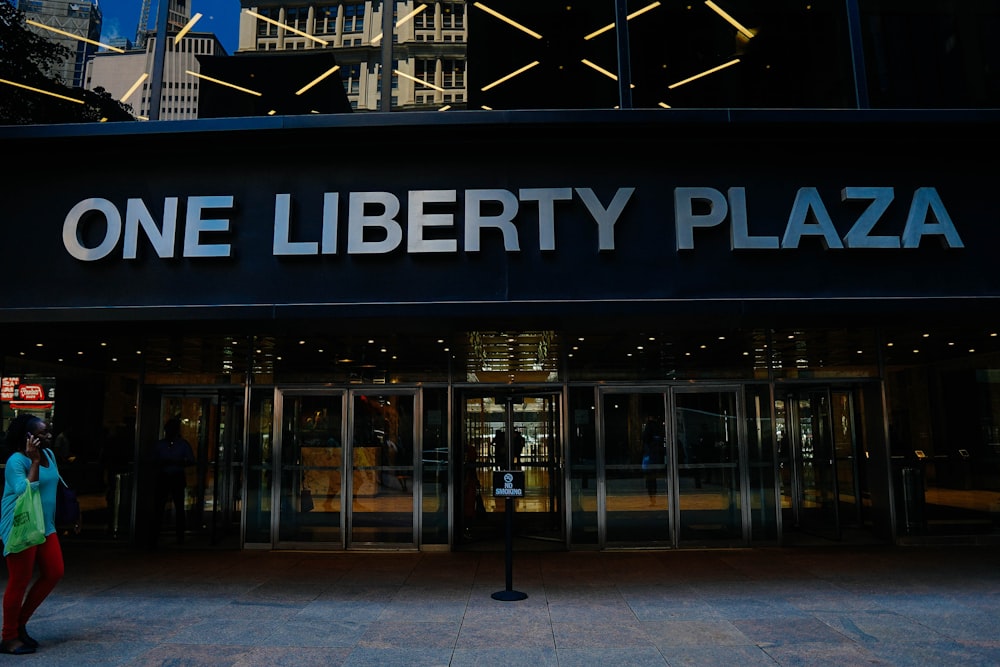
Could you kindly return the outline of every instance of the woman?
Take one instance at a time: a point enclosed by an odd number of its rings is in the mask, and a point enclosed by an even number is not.
[[[3,597],[3,615],[1,653],[21,655],[35,652],[39,645],[27,632],[26,623],[64,575],[63,557],[54,520],[56,497],[56,486],[59,482],[59,473],[54,458],[43,452],[51,439],[46,422],[35,416],[22,414],[14,418],[8,430],[6,443],[13,451],[6,463],[4,492],[0,506],[0,537],[4,542],[4,550],[8,571],[8,581]],[[13,521],[13,510],[17,497],[26,490],[29,484],[38,489],[42,499],[46,539],[44,543],[17,553],[8,553],[7,544]],[[29,589],[36,562],[39,568],[39,577]]]

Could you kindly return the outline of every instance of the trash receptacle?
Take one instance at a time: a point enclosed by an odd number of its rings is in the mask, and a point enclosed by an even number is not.
[[[915,534],[923,531],[925,520],[924,512],[925,508],[925,494],[923,470],[918,466],[910,465],[902,468],[902,485],[904,526],[906,534]]]

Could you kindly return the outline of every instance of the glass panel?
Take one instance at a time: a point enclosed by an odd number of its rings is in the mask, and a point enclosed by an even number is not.
[[[694,544],[743,541],[743,529],[740,476],[739,471],[739,423],[737,419],[737,397],[734,391],[696,393],[676,393],[675,425],[678,442],[686,447],[682,454],[686,467],[692,472],[693,480],[679,486],[680,542]]]
[[[311,542],[342,544],[341,527],[343,468],[342,425],[342,397],[337,394],[294,395],[284,394],[282,410],[281,472],[281,513],[278,537],[280,541]]]
[[[525,471],[525,497],[514,499],[516,516],[513,527],[518,536],[530,538],[536,546],[541,540],[561,546],[564,540],[562,509],[562,454],[558,394],[529,396],[467,395],[462,402],[461,428],[463,447],[463,490],[458,514],[461,518],[463,543],[481,548],[498,548],[505,537],[505,499],[492,496],[493,471],[511,468]],[[513,448],[508,449],[506,434],[509,408],[510,420],[515,435]]]
[[[607,521],[606,542],[611,543],[634,543],[667,542],[671,540],[669,513],[669,488],[666,472],[666,452],[664,444],[665,399],[663,393],[606,393],[602,399],[602,410],[605,456],[605,509]]]
[[[800,521],[803,530],[836,538],[839,528],[837,518],[836,480],[833,456],[832,429],[829,394],[824,391],[801,392],[797,400],[798,431],[801,455],[801,466],[802,506]]]
[[[415,544],[414,517],[415,425],[414,396],[389,394],[356,394],[353,399],[353,421],[351,498],[351,542]]]
[[[448,445],[448,393],[446,389],[425,389],[422,396],[423,410],[423,432],[421,461],[422,475],[422,497],[421,540],[422,544],[448,544],[448,527],[449,505],[448,500],[450,457]]]
[[[815,0],[806,4],[792,0],[751,0],[687,3],[655,3],[648,0],[629,0],[629,37],[633,103],[635,107],[688,108],[754,107],[851,108],[855,106],[844,3],[838,0]]]
[[[1000,6],[993,0],[859,0],[870,102],[873,108],[994,108],[1000,105],[1000,88],[996,84],[996,73],[1000,67],[1000,56],[994,47],[995,36],[1000,28]]]
[[[569,454],[570,458],[569,471],[571,490],[571,544],[598,544],[598,517],[597,496],[598,482],[596,444],[596,416],[595,393],[593,387],[570,389]]]
[[[751,527],[751,539],[757,541],[778,539],[777,521],[774,454],[775,436],[770,409],[770,393],[768,387],[763,385],[747,385],[746,390],[746,426]]]
[[[619,104],[617,43],[615,30],[601,30],[614,25],[614,2],[565,3],[548,0],[506,0],[496,3],[468,3],[469,109],[554,109],[613,108]]]
[[[273,389],[252,388],[250,401],[247,440],[247,466],[245,534],[244,541],[248,544],[258,543],[271,544],[271,512],[273,476],[272,449],[274,436],[272,428],[274,412]]]

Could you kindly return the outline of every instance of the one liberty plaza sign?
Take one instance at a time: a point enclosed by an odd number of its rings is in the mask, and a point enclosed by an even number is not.
[[[241,209],[236,195],[169,196],[157,201],[134,196],[121,201],[97,196],[80,200],[66,212],[62,225],[62,246],[72,258],[86,263],[131,260],[151,254],[157,258],[217,259],[268,253],[275,257],[408,254],[413,255],[452,255],[478,252],[499,239],[506,253],[524,252],[529,237],[542,253],[558,251],[557,226],[565,219],[590,231],[594,250],[603,253],[619,250],[618,232],[629,219],[630,208],[638,196],[651,196],[634,186],[621,186],[600,197],[592,187],[548,187],[515,189],[413,190],[400,194],[383,191],[323,192],[305,196],[276,192],[268,218],[274,222],[269,247],[237,248]],[[958,226],[936,187],[843,186],[837,198],[822,195],[816,186],[797,187],[777,230],[771,215],[763,232],[754,216],[754,193],[747,187],[683,186],[651,194],[660,201],[668,191],[668,201],[660,202],[657,222],[673,217],[665,236],[647,241],[682,253],[698,250],[701,236],[712,231],[727,230],[730,251],[793,251],[816,242],[829,251],[914,249],[934,243],[945,250],[965,248]],[[300,211],[303,197],[322,201],[315,219],[306,220]],[[525,233],[526,220],[537,227],[531,235]],[[773,199],[773,195],[759,193],[760,199]]]

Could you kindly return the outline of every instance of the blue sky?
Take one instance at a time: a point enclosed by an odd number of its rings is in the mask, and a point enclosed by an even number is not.
[[[190,12],[192,16],[198,12],[203,15],[193,29],[198,32],[214,32],[228,53],[233,55],[238,45],[238,34],[239,16],[241,9],[239,0],[189,0]],[[123,36],[134,41],[142,8],[142,0],[96,0],[103,14],[102,42]],[[150,0],[149,14],[151,21],[155,21],[159,0]]]

